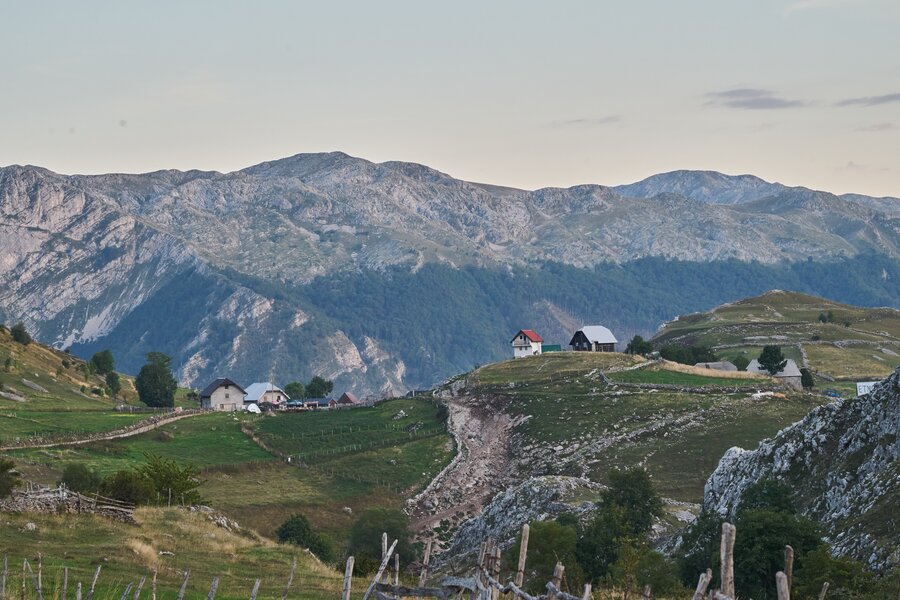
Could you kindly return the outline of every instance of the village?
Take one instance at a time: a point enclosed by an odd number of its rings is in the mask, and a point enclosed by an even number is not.
[[[198,394],[199,409],[228,412],[243,411],[254,413],[277,411],[305,411],[347,409],[373,405],[376,400],[368,399],[362,401],[350,391],[346,391],[336,398],[330,396],[312,397],[294,397],[274,382],[254,382],[245,388],[229,377],[221,377],[215,379]],[[586,325],[575,331],[568,344],[569,350],[564,350],[561,344],[547,344],[542,336],[533,329],[520,329],[510,341],[514,359],[564,351],[611,353],[617,352],[619,341],[610,329],[602,325]],[[741,370],[762,375],[769,374],[756,357],[742,369],[730,361],[722,360],[696,362],[692,366],[713,371],[734,372]],[[798,390],[803,389],[801,369],[793,359],[787,358],[781,368],[773,375],[783,386]],[[409,392],[410,397],[418,392]],[[658,356],[658,352],[650,353]]]

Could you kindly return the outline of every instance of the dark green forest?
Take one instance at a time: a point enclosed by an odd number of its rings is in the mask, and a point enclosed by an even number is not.
[[[449,376],[509,356],[508,342],[518,328],[537,328],[548,343],[567,344],[571,332],[563,329],[550,311],[560,311],[579,324],[604,324],[614,331],[623,348],[633,334],[651,335],[660,324],[678,315],[710,309],[720,304],[778,288],[812,294],[860,306],[897,306],[900,301],[900,262],[874,254],[826,264],[812,261],[775,265],[729,261],[704,263],[648,258],[622,264],[603,264],[587,270],[551,262],[527,267],[460,268],[431,263],[412,273],[408,268],[345,272],[320,277],[305,285],[267,281],[232,271],[211,274],[191,272],[171,282],[125,318],[109,336],[72,349],[83,357],[101,349],[112,348],[121,371],[136,373],[147,351],[158,350],[173,356],[175,368],[192,353],[186,346],[202,325],[207,330],[208,342],[225,356],[237,325],[209,316],[226,296],[241,285],[273,299],[275,316],[259,333],[259,339],[244,341],[255,348],[256,364],[240,364],[236,378],[262,381],[276,364],[279,380],[309,380],[317,340],[341,329],[359,346],[366,335],[406,363],[409,385],[424,388]],[[292,314],[299,308],[310,315],[310,321],[294,334],[284,335]],[[284,342],[279,356],[271,356],[271,340],[279,338]],[[216,376],[215,364],[206,375]]]

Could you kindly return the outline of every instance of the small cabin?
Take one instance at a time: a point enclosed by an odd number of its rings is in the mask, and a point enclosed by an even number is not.
[[[600,352],[615,352],[616,348],[617,340],[610,330],[603,326],[596,325],[594,326],[585,326],[575,332],[569,344],[573,351]]]
[[[287,395],[280,387],[271,382],[257,382],[250,385],[246,390],[245,404],[255,404],[268,403],[277,406],[291,399]]]
[[[530,356],[538,355],[542,354],[542,349],[543,339],[534,331],[529,329],[527,330],[520,330],[511,341],[514,353],[514,358],[520,358]]]
[[[802,374],[796,362],[792,359],[786,359],[785,366],[777,373],[774,376],[777,381],[785,386],[800,390],[802,389]],[[747,368],[747,372],[770,376],[769,372],[759,364],[758,359],[754,359],[749,364]]]

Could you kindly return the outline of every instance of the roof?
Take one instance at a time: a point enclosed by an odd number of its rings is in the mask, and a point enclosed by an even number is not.
[[[716,361],[714,362],[700,362],[695,364],[694,366],[699,368],[703,368],[722,371],[738,371],[737,367],[732,363],[728,361]]]
[[[527,329],[523,329],[514,335],[513,340],[521,334],[525,335],[531,342],[538,343],[544,343],[542,337],[533,330]]]
[[[355,396],[355,395],[350,392],[344,392],[339,399],[337,403],[344,404],[358,404],[359,402]]]
[[[603,326],[597,325],[585,326],[580,329],[591,343],[608,344],[615,344],[619,342],[617,340],[609,329]]]
[[[246,390],[247,395],[245,399],[246,402],[256,402],[260,400],[265,392],[270,391],[275,391],[279,392],[289,399],[286,393],[278,386],[270,382],[254,382]]]
[[[219,387],[226,386],[234,386],[246,395],[246,391],[234,381],[227,378],[217,378],[205,388],[200,394],[200,398],[209,398]]]
[[[793,359],[787,359],[787,363],[783,369],[774,376],[776,377],[801,377],[801,373],[796,363]],[[750,372],[768,375],[768,371],[760,366],[758,360],[754,359],[749,364],[746,370]]]
[[[304,401],[308,404],[312,404],[314,403],[320,406],[327,406],[331,398],[308,398]]]

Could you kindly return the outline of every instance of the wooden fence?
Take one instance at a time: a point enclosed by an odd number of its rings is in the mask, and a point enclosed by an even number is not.
[[[501,595],[507,600],[592,600],[592,584],[585,584],[580,596],[564,591],[564,565],[557,561],[551,580],[545,584],[546,593],[531,595],[523,589],[528,547],[529,529],[527,524],[522,527],[520,550],[515,571],[505,584],[501,579],[501,548],[494,540],[489,539],[481,545],[477,563],[469,577],[443,577],[437,586],[426,586],[432,546],[427,543],[416,586],[400,584],[400,563],[396,540],[388,547],[387,534],[382,535],[382,562],[362,594],[362,600],[400,600],[404,598],[448,600],[500,600]],[[713,576],[711,568],[700,574],[697,586],[690,600],[735,600],[733,556],[736,528],[727,522],[723,526],[720,547],[721,568],[719,588],[711,588]],[[4,555],[0,577],[0,600],[31,597],[37,600],[45,600],[41,559],[38,554],[36,569],[25,558],[19,587],[8,586],[9,558]],[[778,600],[790,600],[794,554],[791,546],[785,546],[784,569],[774,574]],[[98,566],[88,586],[79,581],[73,585],[75,600],[93,600],[102,566]],[[119,600],[139,600],[147,579],[145,575],[131,578]],[[341,589],[341,600],[351,600],[354,560],[352,556],[347,559]],[[69,600],[69,568],[63,567],[62,585],[52,592],[50,600]],[[294,558],[287,582],[281,594],[281,600],[287,600],[295,579],[297,562]],[[213,576],[207,595],[207,600],[214,600],[219,588],[219,576]],[[184,600],[191,572],[186,570],[176,600]],[[153,570],[150,582],[151,600],[157,600],[157,570]],[[262,579],[256,578],[249,599],[257,600]],[[647,584],[640,595],[642,600],[652,600],[654,591]],[[818,599],[825,600],[829,585],[825,582]],[[33,594],[25,594],[29,583]]]

